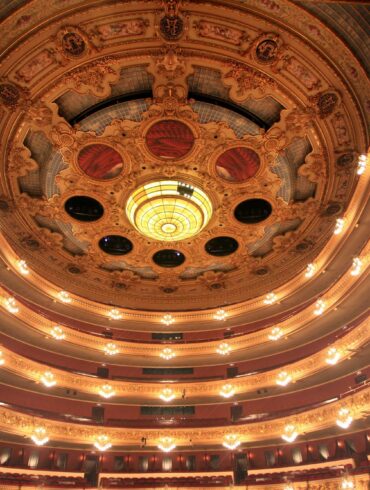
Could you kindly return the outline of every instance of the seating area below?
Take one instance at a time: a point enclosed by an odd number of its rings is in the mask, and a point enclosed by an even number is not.
[[[119,477],[118,476],[101,474],[99,486],[103,488],[156,488],[179,487],[199,488],[208,487],[229,487],[233,482],[232,473],[228,474],[219,474],[209,475],[199,474],[197,477],[193,472],[191,476],[177,474],[165,476],[161,474],[156,475],[152,473],[150,476],[145,477],[139,474]]]
[[[49,487],[70,489],[68,488],[81,489],[85,489],[87,486],[87,482],[84,477],[83,473],[77,473],[65,472],[65,473],[49,471],[23,470],[25,471],[8,468],[0,468],[0,489],[4,488],[5,485],[11,487],[16,487],[20,489],[24,487],[40,487],[44,488]]]

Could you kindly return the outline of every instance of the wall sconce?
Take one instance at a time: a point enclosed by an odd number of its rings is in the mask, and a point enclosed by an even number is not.
[[[108,316],[113,320],[118,320],[122,319],[122,315],[118,309],[114,308],[108,312]]]
[[[58,294],[58,297],[60,301],[67,304],[72,302],[72,300],[68,292],[64,291],[60,291]]]
[[[174,438],[170,437],[162,437],[159,441],[157,446],[161,451],[166,452],[166,453],[171,451],[176,448],[176,445],[174,441]]]
[[[350,413],[349,409],[348,409],[344,407],[339,410],[337,415],[336,424],[340,427],[344,429],[347,429],[351,424],[353,420],[353,419]]]
[[[273,327],[275,328],[272,328],[271,332],[268,336],[269,339],[273,341],[277,341],[278,340],[283,336],[283,332],[281,328],[277,327]]]
[[[17,265],[19,270],[22,275],[28,275],[30,271],[29,270],[28,266],[25,260],[18,260]]]
[[[224,309],[220,309],[214,314],[213,318],[218,321],[224,321],[226,319],[227,315],[226,311]]]
[[[162,358],[166,360],[169,360],[175,357],[176,355],[171,348],[164,348],[159,355]]]
[[[314,314],[317,316],[321,315],[324,311],[326,306],[325,302],[323,300],[319,299],[315,304],[315,307]]]
[[[359,156],[357,170],[357,175],[361,175],[365,172],[367,163],[367,156],[363,154]]]
[[[272,292],[269,292],[265,297],[264,302],[266,305],[270,305],[276,302],[278,298],[276,294]]]
[[[170,402],[171,401],[176,397],[172,389],[170,388],[164,388],[161,392],[159,396],[159,398],[166,402]]]
[[[94,446],[100,451],[106,451],[106,450],[111,448],[113,446],[112,445],[108,436],[103,434],[102,434],[98,436],[97,435],[95,442],[94,441]]]
[[[64,331],[61,327],[56,325],[57,326],[52,327],[51,331],[50,329],[50,334],[54,339],[59,340],[63,340],[65,339],[65,335]]]
[[[282,437],[282,439],[289,443],[294,442],[295,439],[297,438],[298,434],[294,425],[293,424],[289,424],[285,426],[284,431],[284,432],[281,437]]]
[[[111,342],[109,343],[107,343],[104,347],[104,351],[106,355],[113,356],[119,353],[119,348],[118,350],[117,345]]]
[[[40,380],[47,388],[49,388],[55,386],[57,382],[56,381],[54,374],[50,371],[46,371],[41,375]]]
[[[225,343],[221,343],[216,350],[217,353],[224,356],[229,354],[231,350],[231,348],[229,344]]]
[[[354,258],[353,260],[350,274],[353,276],[357,276],[360,274],[362,267],[362,262],[360,258],[358,257]]]
[[[337,218],[334,229],[334,234],[337,235],[338,235],[343,231],[345,223],[345,219],[343,218]]]
[[[340,354],[338,350],[334,347],[330,347],[327,352],[327,356],[325,360],[327,364],[334,365],[338,362],[340,358]]]
[[[99,389],[98,393],[103,397],[107,399],[108,399],[115,395],[116,393],[112,386],[108,384],[103,384]]]
[[[14,297],[8,297],[10,298],[5,299],[5,306],[8,311],[13,314],[15,314],[19,312],[19,309],[17,305],[16,301]]]
[[[311,263],[309,264],[308,264],[306,268],[305,275],[306,278],[310,278],[313,277],[316,271],[316,267],[315,264]]]
[[[281,386],[287,386],[292,380],[292,378],[290,374],[285,371],[281,371],[277,376],[276,380],[276,384],[280,385]]]
[[[226,384],[224,385],[223,385],[219,393],[222,397],[227,398],[231,398],[235,393],[235,388],[230,384]]]
[[[228,434],[224,436],[224,437],[222,445],[228,449],[233,450],[237,448],[241,443],[239,436],[236,434]]]
[[[166,314],[162,317],[161,322],[167,326],[172,325],[175,321],[175,319],[170,314]]]
[[[49,437],[47,436],[47,432],[45,428],[40,426],[34,429],[32,434],[31,437],[32,440],[36,445],[41,446],[48,442],[49,441]]]

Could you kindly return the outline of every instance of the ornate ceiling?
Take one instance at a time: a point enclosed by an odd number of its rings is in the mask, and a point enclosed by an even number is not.
[[[224,375],[210,381],[208,371],[239,365],[248,374],[232,383],[233,394],[239,402],[263,400],[266,414],[271,397],[282,398],[281,386],[289,376],[294,383],[287,393],[317,392],[323,401],[325,386],[365,367],[370,332],[366,308],[368,290],[369,170],[368,166],[369,86],[366,70],[366,48],[359,50],[367,7],[282,0],[185,1],[32,0],[28,2],[0,2],[3,32],[0,89],[0,251],[2,340],[7,383],[42,395],[41,381],[47,367],[58,384],[54,396],[66,399],[64,390],[76,390],[77,399],[95,405],[104,384],[90,373],[107,360],[119,374],[109,385],[117,405],[158,405],[163,385],[157,378],[137,381],[139,368],[173,366],[200,369],[197,382],[173,382],[174,405],[180,405],[186,387],[189,404],[210,406],[223,403]],[[299,430],[319,437],[329,434],[342,403],[338,400],[324,409],[311,406],[294,417]],[[271,421],[239,426],[241,442],[274,443],[289,419],[278,416]],[[82,429],[74,423],[46,421],[51,438],[74,445],[88,444],[95,434],[91,426]],[[0,432],[21,430],[28,437],[36,418],[1,407]],[[348,397],[346,406],[359,418],[357,429],[364,430],[369,389],[359,390]],[[230,431],[229,426],[198,430],[193,443],[212,447]],[[138,436],[148,436],[156,445],[160,430],[131,429],[126,444],[137,449]],[[150,335],[159,332],[183,332],[184,342],[155,343]],[[174,435],[185,448],[192,432],[182,426]],[[111,427],[108,433],[116,447],[122,445],[122,433]],[[328,348],[341,364],[337,371],[331,371]],[[121,374],[129,366],[130,382]]]
[[[266,18],[258,17],[253,1],[243,12],[231,4],[226,8],[231,22],[222,25],[216,16],[205,20],[199,5],[181,6],[174,25],[161,20],[148,2],[136,17],[128,8],[118,13],[115,5],[85,8],[77,27],[72,13],[33,36],[28,34],[21,47],[5,60],[1,92],[6,138],[2,196],[3,218],[9,245],[37,274],[61,289],[93,301],[135,309],[166,310],[169,299],[173,310],[202,309],[240,303],[266,294],[298,275],[327,245],[337,217],[347,208],[355,186],[357,156],[366,150],[366,126],[358,98],[363,97],[361,67],[349,83],[348,65],[339,78],[337,68],[327,62],[333,36],[327,31],[327,56],[294,32],[295,5],[281,6],[289,30],[278,29],[270,3],[261,4]],[[169,179],[203,190],[210,200],[205,223],[196,224],[201,218],[188,211],[200,233],[167,234],[143,234],[127,212],[130,195],[140,186]],[[20,31],[40,19],[9,17]],[[167,217],[174,212],[169,201],[163,212],[172,229],[176,220]],[[188,217],[184,217],[178,228],[189,226]],[[151,220],[144,208],[138,214]],[[149,200],[152,212],[159,211]]]

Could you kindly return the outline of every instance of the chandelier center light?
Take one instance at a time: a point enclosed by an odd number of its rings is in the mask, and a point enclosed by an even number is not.
[[[126,213],[132,225],[142,234],[150,238],[160,241],[180,241],[196,235],[207,225],[212,215],[212,205],[210,199],[201,189],[189,184],[173,180],[167,180],[148,183],[141,186],[132,193],[127,202]]]

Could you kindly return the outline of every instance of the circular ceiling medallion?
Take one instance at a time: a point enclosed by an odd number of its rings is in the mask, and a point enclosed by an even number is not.
[[[124,255],[130,252],[133,248],[132,242],[128,239],[122,236],[118,235],[109,235],[104,237],[99,240],[99,247],[106,253],[112,255]]]
[[[86,196],[74,196],[65,201],[65,211],[72,217],[77,220],[85,222],[91,222],[95,221],[99,219],[103,216],[104,212],[104,208],[98,201],[93,198]]]
[[[152,125],[149,129],[146,135],[146,143],[149,150],[156,156],[162,158],[169,158],[173,159],[177,158],[181,158],[187,155],[194,145],[194,135],[188,126],[180,121],[172,120],[163,120]]]
[[[123,167],[123,161],[121,155],[116,150],[109,146],[104,144],[92,144],[83,148],[78,155],[78,164],[81,169],[88,176],[95,179],[104,180],[111,179],[118,176],[121,172]]]
[[[231,237],[222,236],[220,237],[216,237],[208,241],[205,246],[205,249],[208,254],[215,256],[226,256],[231,254],[235,252],[238,248],[239,244],[235,239]]]
[[[237,205],[234,212],[235,218],[239,221],[245,224],[253,224],[258,223],[268,218],[272,212],[272,208],[271,204],[267,201],[263,199],[254,198],[243,201]]]
[[[170,268],[177,267],[183,264],[185,260],[185,255],[180,252],[175,250],[169,249],[165,249],[157,252],[153,255],[153,261],[158,265],[162,267]]]
[[[200,189],[191,185],[177,181],[159,181],[146,184],[136,189],[127,200],[126,213],[133,226],[142,234],[153,239],[163,241],[173,241],[184,240],[197,234],[208,224],[212,214],[212,204],[207,195]]]
[[[232,148],[226,151],[219,156],[216,162],[216,170],[219,176],[230,182],[244,182],[254,176],[258,171],[260,164],[260,159],[257,153],[251,149],[243,147],[235,147],[237,148]]]

